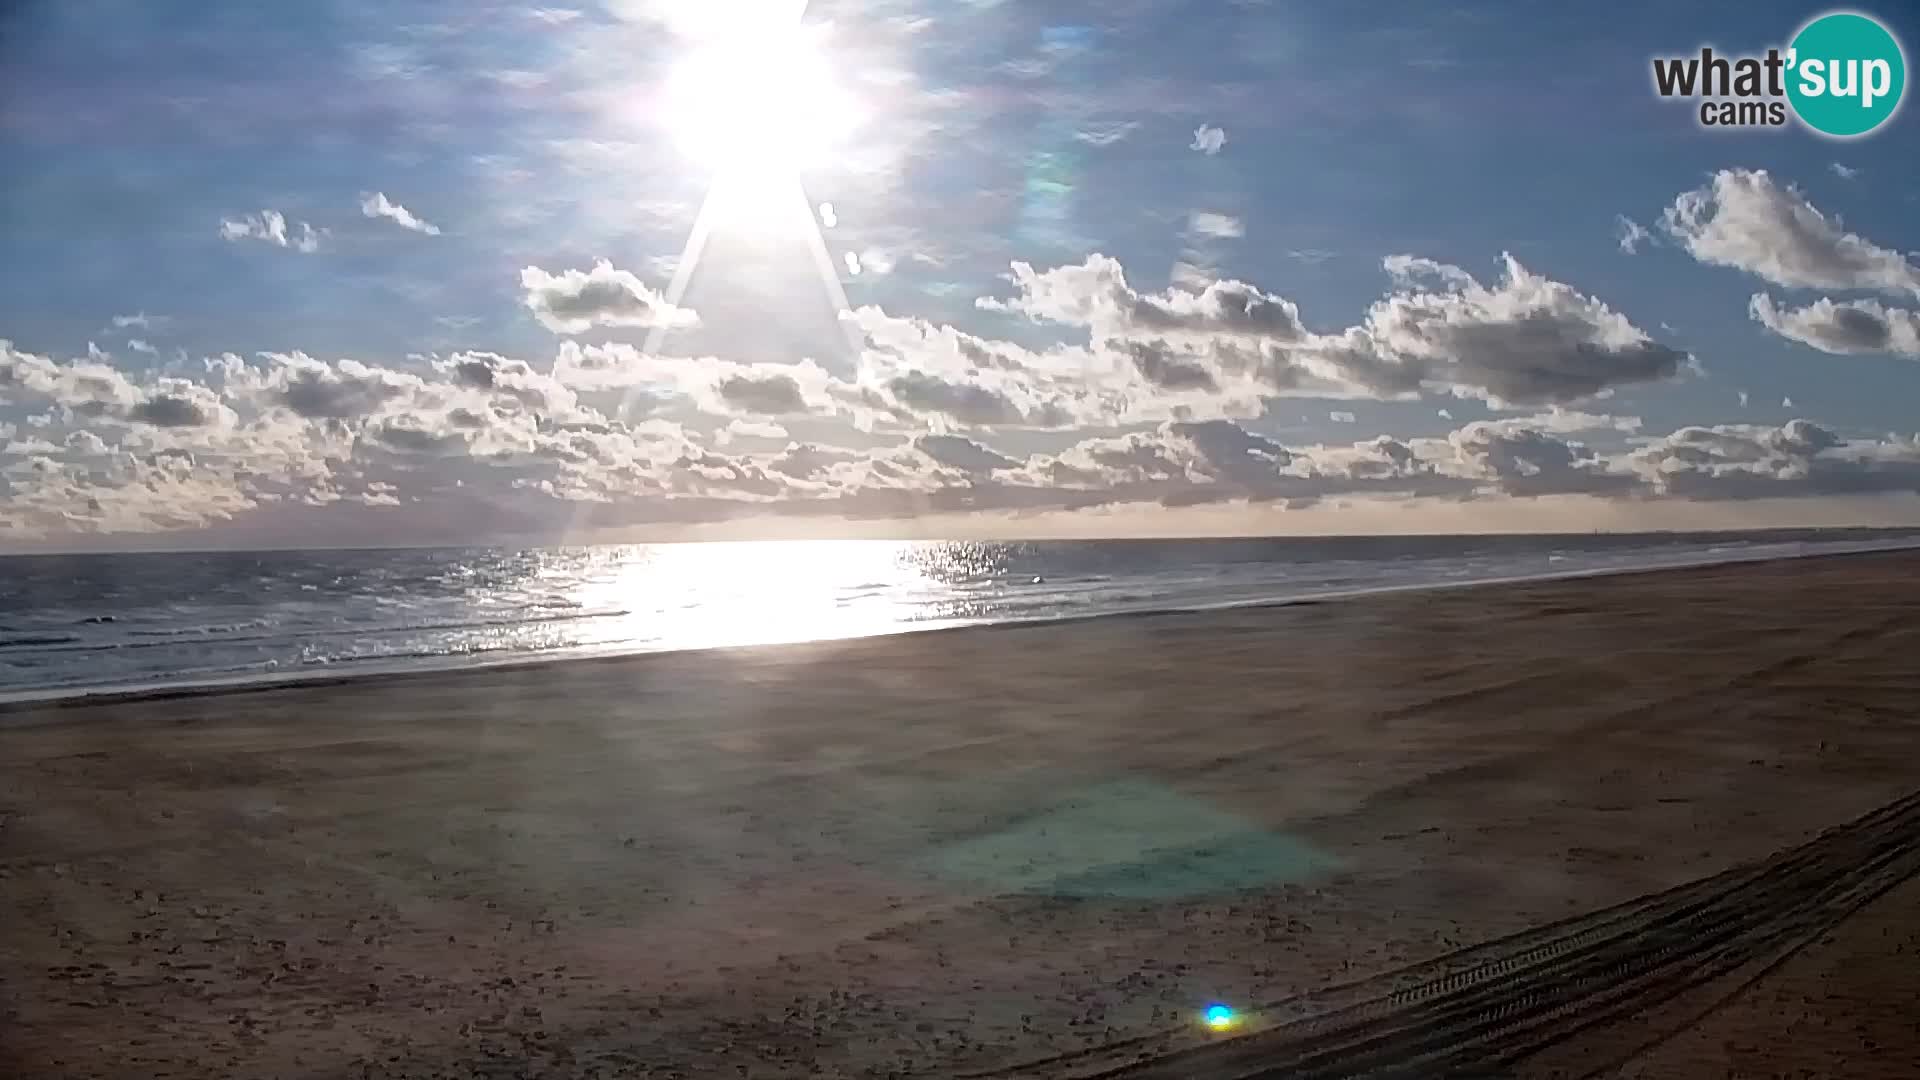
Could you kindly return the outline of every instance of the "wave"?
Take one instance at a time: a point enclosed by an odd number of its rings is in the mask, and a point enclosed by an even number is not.
[[[347,636],[384,636],[414,633],[492,629],[630,616],[632,612],[622,609],[609,611],[542,614],[524,618],[397,624],[327,628],[289,628],[286,632],[217,638],[220,645],[242,645],[266,643],[294,644],[311,639]],[[69,635],[61,637],[0,639],[0,647],[19,645],[36,653],[80,653],[172,648],[194,643],[183,639],[201,632],[201,628],[180,628],[170,631],[132,631],[128,633],[162,638],[148,641],[91,641]]]
[[[33,646],[57,645],[80,641],[80,639],[71,635],[52,634],[40,635],[29,634],[20,636],[0,638],[0,649]]]
[[[359,669],[363,671],[404,670],[437,670],[444,666],[431,662],[514,653],[533,659],[557,654],[592,655],[576,644],[498,644],[467,643],[439,648],[418,649],[374,654],[305,657],[292,664],[270,659],[239,664],[205,665],[182,669],[131,671],[105,684],[76,671],[72,676],[51,678],[38,686],[16,690],[0,689],[0,704],[24,694],[27,698],[54,697],[105,690],[198,685],[244,685],[249,682],[299,677],[299,673],[319,668]],[[596,643],[591,649],[619,651],[639,643],[640,639],[628,638]]]
[[[156,629],[133,629],[126,631],[130,636],[171,638],[193,636],[208,636],[237,633],[244,630],[265,628],[272,624],[264,620],[253,620],[248,622],[224,624],[203,625]]]

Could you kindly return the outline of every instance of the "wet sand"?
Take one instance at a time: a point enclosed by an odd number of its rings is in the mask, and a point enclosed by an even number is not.
[[[1271,1002],[1677,885],[1777,851],[1920,787],[1920,555],[1891,553],[1371,597],[1336,602],[377,679],[317,686],[0,710],[0,1076],[880,1076],[989,1070],[1184,1023],[1207,1001]],[[1908,1075],[1920,1055],[1920,896],[1909,883],[1712,1007],[1676,1013],[1676,1033],[1617,1062],[1624,1075]],[[1545,1058],[1521,1073],[1579,1075]]]

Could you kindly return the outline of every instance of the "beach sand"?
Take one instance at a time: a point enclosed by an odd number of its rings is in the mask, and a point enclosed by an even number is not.
[[[1205,1002],[1271,1002],[1667,888],[1770,854],[1920,788],[1920,555],[1878,554],[1387,595],[1282,607],[1105,619],[0,711],[0,1074],[11,1077],[680,1076],[940,1075],[995,1069],[1186,1023]],[[1763,1075],[1902,1076],[1920,1073],[1920,886],[1887,892],[1780,965],[1618,1064],[1627,1076]],[[1579,1075],[1549,1054],[1521,1075]]]

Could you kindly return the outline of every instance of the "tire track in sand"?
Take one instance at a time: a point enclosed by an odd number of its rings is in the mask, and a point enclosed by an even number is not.
[[[1188,1028],[1170,1029],[974,1076],[1066,1080],[1103,1078],[1229,1080],[1486,1075],[1625,1015],[1650,1007],[1812,938],[1920,870],[1920,791],[1792,848],[1713,876],[1350,984],[1268,1004],[1251,1011],[1248,1034],[1211,1039]]]

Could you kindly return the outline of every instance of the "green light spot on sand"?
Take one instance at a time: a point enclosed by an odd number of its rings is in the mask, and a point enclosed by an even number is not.
[[[966,881],[1003,891],[1071,896],[1146,899],[1193,896],[1304,881],[1329,872],[1338,860],[1298,839],[1268,831],[1202,801],[1151,783],[1124,781],[1085,790],[1049,810],[994,833],[947,846],[930,856],[928,869],[941,877]]]

